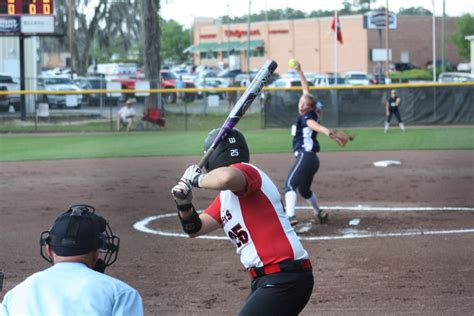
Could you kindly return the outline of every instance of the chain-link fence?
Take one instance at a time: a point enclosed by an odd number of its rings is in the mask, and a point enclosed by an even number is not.
[[[124,90],[122,84],[111,85],[102,79],[90,86],[84,86],[82,90],[73,90],[66,83],[54,89],[42,90],[15,90],[0,88],[0,132],[23,132],[46,131],[58,132],[79,131],[116,131],[117,113],[128,98],[135,98],[137,102],[134,106],[136,113],[133,126],[135,130],[206,130],[220,126],[232,107],[246,88],[195,88],[175,89],[171,87],[159,89],[150,89]],[[329,127],[369,127],[382,126],[385,118],[385,104],[391,89],[396,89],[401,100],[400,111],[403,119],[407,125],[474,124],[474,83],[462,84],[412,84],[357,87],[342,86],[336,87],[314,87],[311,91],[323,105],[323,124]],[[249,109],[244,120],[240,123],[254,129],[265,128],[288,128],[294,121],[298,114],[298,101],[301,95],[301,88],[295,87],[287,89],[266,88]],[[44,87],[46,82],[26,83],[27,89]],[[146,98],[151,95],[155,96],[153,105],[147,106]]]
[[[386,116],[385,104],[392,89],[396,89],[401,102],[399,110],[405,123],[411,125],[423,125],[474,124],[474,83],[465,84],[402,85],[359,87],[340,87],[340,89],[328,89],[320,88],[311,91],[323,105],[323,120],[325,125],[333,127],[369,127],[382,126]],[[279,90],[281,91],[269,91],[265,101],[263,114],[264,128],[284,128],[292,124],[298,114],[298,102],[302,91]]]

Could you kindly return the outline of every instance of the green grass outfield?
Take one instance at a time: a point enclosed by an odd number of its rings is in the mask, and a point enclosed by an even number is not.
[[[207,133],[198,131],[186,132],[164,131],[153,132],[56,134],[36,134],[32,135],[18,134],[4,134],[0,136],[0,161],[18,161],[95,158],[160,156],[201,155],[203,151],[202,144]],[[355,140],[343,148],[339,147],[327,137],[321,135],[318,137],[323,152],[336,151],[369,151],[402,150],[467,149],[474,149],[474,127],[408,127],[407,132],[401,132],[397,126],[390,129],[389,134],[384,134],[382,129],[347,129],[345,130],[355,136]],[[291,137],[288,129],[250,130],[241,129],[245,134],[252,153],[272,153],[291,152]]]

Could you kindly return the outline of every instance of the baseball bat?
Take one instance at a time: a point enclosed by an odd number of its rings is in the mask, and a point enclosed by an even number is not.
[[[268,81],[278,65],[275,61],[269,59],[265,62],[249,85],[245,91],[236,103],[229,114],[221,128],[219,133],[216,136],[211,145],[199,162],[198,165],[201,169],[206,164],[215,149],[226,136],[230,130],[232,130],[240,120],[256,98]]]

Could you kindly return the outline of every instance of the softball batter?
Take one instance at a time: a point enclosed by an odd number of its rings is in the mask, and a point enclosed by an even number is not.
[[[193,237],[204,235],[222,227],[232,243],[235,245],[241,261],[252,277],[251,291],[238,315],[298,315],[306,305],[311,295],[314,283],[312,269],[308,254],[302,245],[285,214],[278,189],[266,173],[249,163],[249,150],[244,137],[238,130],[232,130],[215,149],[206,166],[207,174],[203,174],[200,168],[196,165],[189,166],[180,181],[171,191],[177,205],[178,213],[184,232]],[[221,191],[208,208],[201,215],[196,212],[192,203],[192,187]],[[209,134],[205,142],[205,151],[209,148],[219,130],[215,129]]]

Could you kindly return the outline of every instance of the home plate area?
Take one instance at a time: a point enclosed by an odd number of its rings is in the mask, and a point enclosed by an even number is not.
[[[329,212],[329,221],[325,224],[320,224],[308,207],[301,206],[297,208],[296,216],[299,222],[293,227],[302,240],[322,240],[382,237],[417,236],[423,235],[452,234],[474,233],[474,208],[448,207],[377,207],[357,205],[355,206],[326,206],[322,208]],[[134,228],[142,232],[172,237],[188,237],[181,230],[175,213],[169,213],[146,218],[134,224]],[[206,239],[227,239],[221,230],[212,234],[200,237]]]

